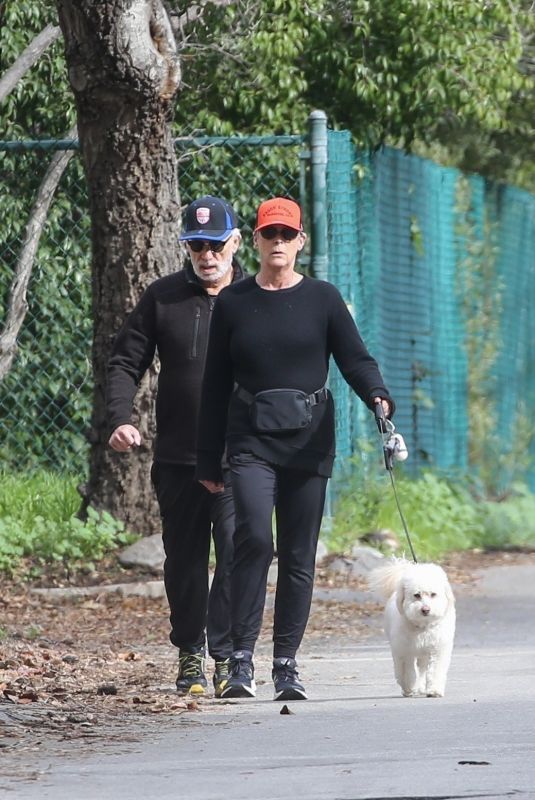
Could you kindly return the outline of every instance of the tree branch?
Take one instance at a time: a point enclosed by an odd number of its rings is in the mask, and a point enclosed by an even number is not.
[[[3,330],[0,336],[0,381],[8,374],[17,351],[17,338],[25,318],[28,308],[26,293],[41,235],[53,197],[65,168],[74,154],[73,150],[55,152],[40,186],[25,229],[24,238],[11,285],[7,316]],[[76,125],[67,134],[65,138],[72,139],[76,138]]]
[[[49,24],[37,35],[9,69],[4,74],[0,79],[0,104],[6,98],[25,74],[34,64],[39,59],[42,54],[61,34],[60,27]]]
[[[204,0],[204,2],[188,7],[187,11],[186,11],[180,15],[176,14],[170,14],[171,25],[175,34],[179,33],[182,34],[185,27],[201,18],[207,6],[207,5],[224,6],[229,6],[233,4],[234,0]]]

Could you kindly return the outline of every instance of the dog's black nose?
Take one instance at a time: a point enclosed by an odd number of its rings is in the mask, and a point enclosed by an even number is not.
[[[430,608],[427,606],[422,606],[421,611],[422,614],[424,615],[428,615],[430,612]]]

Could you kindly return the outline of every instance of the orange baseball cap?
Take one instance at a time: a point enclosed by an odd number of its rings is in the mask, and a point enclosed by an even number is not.
[[[255,231],[271,225],[282,225],[300,231],[302,230],[301,214],[301,210],[298,204],[294,201],[286,198],[278,197],[264,201],[258,208]]]

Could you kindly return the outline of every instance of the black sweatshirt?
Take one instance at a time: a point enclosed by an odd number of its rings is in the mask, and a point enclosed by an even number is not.
[[[184,269],[155,281],[147,288],[116,337],[108,365],[107,386],[107,410],[110,433],[122,424],[131,424],[133,401],[143,375],[150,365],[157,351],[160,361],[156,407],[157,434],[154,449],[155,461],[175,464],[194,465],[196,458],[196,432],[202,381],[211,315],[216,297],[208,295],[189,264]],[[240,280],[244,274],[235,259],[233,280]]]
[[[221,481],[220,463],[226,440],[228,455],[250,452],[274,464],[300,469],[327,476],[331,475],[335,453],[334,410],[332,397],[312,408],[312,424],[306,429],[284,434],[258,434],[252,429],[249,418],[249,406],[232,392],[236,383],[252,394],[269,389],[293,388],[311,393],[323,387],[327,380],[329,359],[332,354],[345,379],[369,408],[373,409],[373,397],[378,396],[388,399],[394,407],[375,360],[369,354],[347,307],[338,290],[332,284],[305,276],[295,287],[273,291],[262,289],[252,277],[224,289],[218,297],[211,325],[201,406],[197,459],[197,478],[205,480]]]

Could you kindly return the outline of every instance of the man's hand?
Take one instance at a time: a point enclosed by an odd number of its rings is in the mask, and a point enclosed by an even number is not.
[[[198,481],[211,493],[215,494],[218,493],[222,493],[224,490],[224,482],[216,482],[205,480]]]
[[[129,424],[125,424],[116,428],[111,435],[108,443],[111,448],[118,452],[125,452],[141,444],[141,437],[137,428]]]

